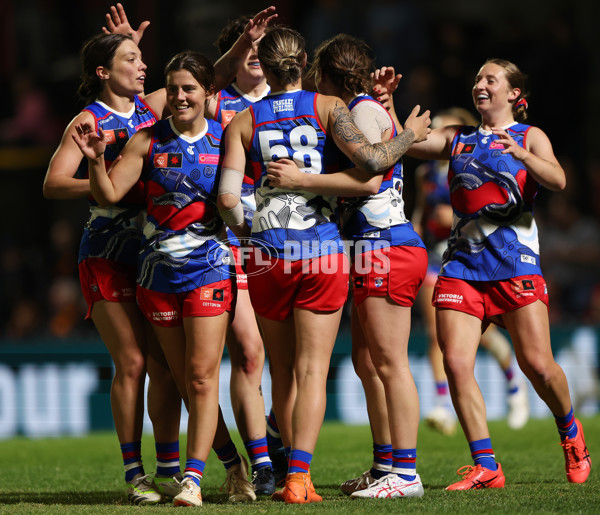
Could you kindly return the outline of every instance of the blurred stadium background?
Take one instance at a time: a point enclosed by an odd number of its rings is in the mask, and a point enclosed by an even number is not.
[[[569,376],[576,409],[592,414],[598,411],[598,342],[600,335],[600,129],[600,83],[599,36],[600,3],[593,0],[527,0],[510,6],[486,0],[383,0],[370,4],[357,0],[308,0],[301,2],[275,1],[280,22],[297,29],[306,37],[309,54],[325,38],[344,32],[363,38],[375,49],[377,66],[392,65],[403,75],[395,100],[401,121],[417,103],[435,113],[445,107],[460,106],[473,111],[470,92],[474,74],[487,57],[504,57],[517,63],[530,77],[530,121],[548,133],[556,154],[568,174],[568,185],[564,193],[540,192],[536,212],[541,238],[543,266],[550,290],[552,334],[556,355]],[[48,163],[67,123],[83,107],[75,95],[79,71],[78,51],[84,41],[101,29],[110,1],[63,2],[56,0],[0,1],[0,93],[5,100],[0,109],[0,171],[3,220],[0,229],[0,439],[20,434],[32,437],[79,433],[112,427],[108,395],[112,373],[111,361],[90,321],[83,321],[85,311],[77,276],[77,247],[88,209],[85,201],[49,201],[42,198],[41,187]],[[152,22],[140,46],[148,69],[147,92],[162,86],[163,65],[174,53],[190,47],[215,59],[219,56],[213,43],[227,20],[260,10],[269,4],[255,1],[135,0],[122,2],[134,28],[145,18]],[[328,417],[354,423],[367,423],[360,385],[350,366],[349,323],[345,316],[332,362]],[[423,413],[431,406],[433,391],[420,312],[415,308],[411,346],[413,371],[420,391]],[[491,419],[504,416],[503,377],[483,351],[478,368]],[[419,162],[406,159],[406,208],[410,215],[414,201],[413,170]],[[233,421],[228,401],[227,359],[223,366],[221,396],[229,423]],[[532,416],[549,416],[545,406],[533,402]],[[264,389],[269,403],[269,379],[266,371]]]

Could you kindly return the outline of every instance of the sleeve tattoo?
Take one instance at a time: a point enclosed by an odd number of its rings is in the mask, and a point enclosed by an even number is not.
[[[413,143],[415,138],[414,132],[410,129],[406,129],[392,140],[371,145],[353,121],[347,108],[343,103],[337,101],[333,111],[334,115],[334,130],[337,136],[343,141],[360,145],[358,149],[353,152],[352,161],[358,166],[364,169],[371,174],[375,174],[390,167],[395,163],[403,156]]]

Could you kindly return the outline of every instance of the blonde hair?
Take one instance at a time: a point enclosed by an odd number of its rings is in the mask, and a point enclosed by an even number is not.
[[[302,36],[297,32],[291,29],[284,27],[274,27],[266,32],[264,36],[260,41],[258,47],[258,58],[264,70],[278,78],[284,84],[289,84],[297,82],[301,78],[305,63],[305,42]]]

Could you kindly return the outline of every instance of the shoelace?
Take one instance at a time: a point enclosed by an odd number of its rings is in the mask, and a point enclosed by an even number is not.
[[[180,482],[174,477],[173,479],[181,486],[181,490],[189,490],[190,493],[192,493],[194,489],[195,482],[191,479],[184,479]]]
[[[476,468],[476,467],[470,465],[466,465],[457,469],[457,474],[464,476],[463,479],[468,479],[471,474],[475,472]]]
[[[578,445],[576,445],[575,441],[570,439],[561,443],[562,446],[565,451],[569,465],[569,467],[575,468],[579,466],[584,457],[583,449],[581,449],[581,456],[580,453],[580,449]]]
[[[220,487],[220,491],[223,491],[226,486],[229,493],[232,490],[236,492],[240,492],[246,488],[242,488],[247,483],[243,481],[243,478],[237,476],[235,472],[227,475],[227,476],[224,482]],[[251,486],[254,488],[254,485]]]
[[[146,490],[150,490],[150,489],[154,490],[153,485],[152,479],[150,474],[147,474],[135,480],[134,480],[132,484],[137,488],[140,489],[140,487],[146,487]]]

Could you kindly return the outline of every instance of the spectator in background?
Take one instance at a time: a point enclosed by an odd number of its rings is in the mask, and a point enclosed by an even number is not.
[[[589,311],[595,289],[600,282],[600,224],[594,218],[584,215],[576,204],[564,194],[553,194],[548,201],[546,215],[546,224],[540,227],[540,247],[543,258],[544,273],[549,290],[552,321],[556,323],[574,323],[581,314]]]
[[[0,120],[0,141],[11,144],[32,145],[55,145],[58,141],[62,128],[62,124],[52,111],[51,104],[44,90],[37,85],[31,73],[26,71],[20,71],[15,74],[12,80],[13,100],[15,112],[12,118]],[[45,130],[40,130],[41,126]]]

